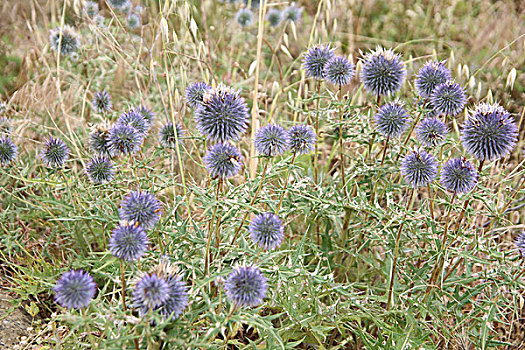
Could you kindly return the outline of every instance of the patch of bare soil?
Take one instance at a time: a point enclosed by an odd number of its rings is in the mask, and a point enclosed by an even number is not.
[[[10,301],[12,298],[6,294],[0,292],[0,349],[5,350],[12,350],[20,348],[26,338],[32,335],[33,330],[31,326],[31,317],[24,309],[14,307]]]

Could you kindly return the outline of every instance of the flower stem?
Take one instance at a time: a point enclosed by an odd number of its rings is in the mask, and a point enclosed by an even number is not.
[[[403,151],[408,143],[414,130],[420,119],[422,115],[422,111],[421,109],[415,121],[412,125],[410,130],[406,137],[404,142],[395,160],[395,163],[398,163],[397,162],[403,153]],[[423,103],[423,107],[426,104],[427,100],[426,98]]]
[[[126,298],[126,284],[125,273],[124,264],[122,260],[120,260],[121,279],[122,289],[122,300],[124,311],[127,311]]]
[[[320,99],[319,101],[320,87],[321,81],[317,79],[316,84],[316,95],[315,125],[315,129],[316,135],[319,135],[319,117]],[[316,185],[318,182],[318,174],[319,170],[318,157],[319,146],[317,141],[315,144],[314,157],[314,181]]]
[[[87,318],[85,308],[81,308],[81,312],[83,319],[84,317],[84,322],[86,322],[86,329],[90,343],[91,343],[93,349],[95,349],[97,348],[95,340],[92,333],[91,332],[91,326],[90,328],[89,322]]]
[[[212,257],[210,251],[211,245],[212,227],[217,211],[219,198],[220,188],[220,183],[221,181],[220,178],[217,184],[216,195],[216,202],[213,214],[211,219],[208,225],[206,253],[205,254],[205,264],[204,275],[207,275],[208,269],[212,261]]]
[[[344,198],[346,198],[348,195],[346,187],[345,172],[344,146],[343,133],[343,98],[342,85],[339,85],[339,103],[340,101],[339,110],[340,131],[339,134],[339,145],[341,173],[341,179],[342,183],[341,184],[343,191]]]
[[[289,181],[290,171],[294,163],[296,156],[296,152],[294,152],[292,158],[292,159],[287,171],[285,183],[283,187],[282,192],[280,198],[279,204],[276,210],[276,215],[278,215],[281,207],[288,184]]]

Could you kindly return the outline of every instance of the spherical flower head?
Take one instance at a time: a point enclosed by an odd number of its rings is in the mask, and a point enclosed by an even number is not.
[[[393,138],[399,137],[406,129],[409,123],[409,116],[404,107],[403,102],[397,101],[390,102],[380,107],[375,116],[375,121],[378,132],[386,137]]]
[[[147,192],[137,191],[133,191],[122,200],[120,209],[119,210],[120,218],[127,221],[132,221],[146,228],[152,228],[160,218],[162,206],[160,201],[158,201],[154,195]]]
[[[140,27],[141,23],[141,19],[140,18],[137,14],[133,13],[129,13],[127,17],[127,25],[130,30],[132,30]]]
[[[329,45],[319,45],[311,48],[307,50],[303,57],[303,67],[305,71],[307,76],[315,79],[320,80],[324,79],[325,67],[329,61],[335,57],[333,50]]]
[[[243,9],[239,9],[235,16],[235,20],[242,28],[250,26],[253,22],[254,18],[253,12],[250,9],[246,8],[241,8]]]
[[[451,73],[449,69],[445,66],[444,62],[428,61],[419,71],[416,77],[415,82],[415,86],[418,93],[421,97],[425,98],[429,98],[432,92],[436,86],[446,82],[451,79]]]
[[[88,141],[88,147],[94,152],[100,155],[110,156],[109,139],[108,141],[109,131],[104,125],[99,125],[94,128],[90,134]]]
[[[447,190],[459,194],[469,192],[477,184],[478,176],[477,170],[475,168],[469,161],[464,158],[453,158],[446,162],[441,171],[441,175],[440,182]]]
[[[132,293],[132,300],[134,308],[139,309],[139,311],[142,315],[148,313],[150,309],[153,309],[165,303],[169,296],[169,285],[166,280],[153,273],[154,274],[146,274],[141,278],[137,282]]]
[[[376,95],[388,95],[396,93],[401,88],[406,76],[406,69],[404,63],[401,61],[400,56],[390,49],[386,49],[379,47],[374,51],[372,51],[365,56],[360,76],[366,90]]]
[[[151,127],[151,124],[139,112],[134,109],[127,112],[120,115],[115,124],[121,124],[128,125],[136,129],[143,137],[147,137],[146,136]]]
[[[255,136],[254,143],[255,148],[259,154],[270,157],[277,156],[282,154],[288,150],[289,146],[288,133],[282,126],[275,124],[271,124],[263,127],[257,132]]]
[[[427,118],[420,122],[415,131],[418,139],[427,147],[432,148],[442,145],[445,141],[448,133],[448,129],[445,123],[440,120],[436,118]]]
[[[112,108],[111,98],[109,94],[106,90],[102,90],[104,91],[99,91],[95,93],[92,101],[92,105],[95,110],[99,113],[101,114],[111,112]]]
[[[351,80],[355,74],[355,65],[348,60],[346,57],[337,56],[328,61],[324,69],[324,76],[327,81],[335,85],[340,86],[349,84]]]
[[[55,297],[55,301],[62,306],[69,309],[86,307],[94,297],[96,290],[96,285],[92,277],[88,273],[81,270],[72,270],[63,274],[58,280],[54,288]]]
[[[518,128],[514,120],[504,108],[496,104],[490,104],[480,103],[466,120],[462,126],[461,135],[460,137],[464,147],[473,156],[480,160],[495,160],[507,156],[516,145],[518,138]]]
[[[110,182],[114,178],[115,174],[114,164],[108,157],[104,156],[94,156],[86,165],[85,171],[90,181],[95,184],[102,184]]]
[[[248,306],[255,306],[262,303],[267,291],[267,284],[266,279],[260,269],[254,266],[242,266],[236,268],[233,272],[229,274],[225,282],[225,293],[232,302],[241,307]]]
[[[111,254],[120,259],[130,262],[140,259],[145,253],[149,243],[146,231],[140,226],[135,223],[125,223],[117,226],[112,232],[109,242],[109,250]]]
[[[270,26],[275,27],[280,25],[283,19],[283,15],[281,11],[275,8],[272,8],[268,10],[268,12],[266,18],[270,25]]]
[[[207,91],[204,95],[203,102],[197,108],[195,112],[195,117],[197,129],[210,140],[222,142],[230,140],[236,140],[247,130],[249,117],[248,108],[244,100],[237,92],[223,86]]]
[[[465,91],[460,85],[451,80],[447,81],[447,82],[437,85],[430,96],[430,99],[434,109],[437,113],[452,116],[459,114],[464,108],[467,102],[467,99]]]
[[[184,132],[183,128],[181,124],[175,124],[169,122],[162,126],[159,132],[159,141],[163,147],[171,149],[175,149],[177,142],[181,142],[181,140],[184,136]]]
[[[78,50],[79,42],[77,34],[71,26],[66,25],[61,28],[57,28],[50,31],[50,40],[51,48],[58,53],[62,55],[67,56],[72,54]]]
[[[310,153],[313,149],[317,140],[316,134],[315,133],[311,126],[306,125],[302,124],[298,124],[289,128],[288,132],[288,136],[290,148],[294,153],[299,154],[306,154]]]
[[[523,258],[524,255],[525,257],[525,231],[524,231],[516,238],[515,243],[520,252]]]
[[[109,130],[107,138],[109,151],[113,155],[121,154],[124,155],[133,154],[139,151],[142,142],[144,137],[143,133],[142,133],[130,125],[122,123],[117,123]]]
[[[134,108],[132,110],[140,114],[148,122],[150,126],[152,126],[155,119],[155,113],[146,106],[145,105],[141,105]]]
[[[101,29],[106,27],[104,23],[105,19],[102,15],[99,14],[94,16],[93,21],[97,26],[97,27],[101,28]]]
[[[124,12],[128,10],[131,6],[131,1],[129,0],[106,0],[110,6],[120,11]]]
[[[6,166],[12,162],[16,159],[18,152],[18,148],[9,138],[0,136],[0,166]]]
[[[189,85],[188,86],[185,91],[185,99],[190,107],[195,109],[202,104],[204,96],[206,92],[212,89],[209,85],[203,82],[196,82]]]
[[[211,146],[208,150],[203,159],[204,164],[210,175],[215,178],[217,177],[222,179],[234,176],[238,173],[242,166],[242,157],[240,151],[234,146],[228,143],[218,143],[218,144]]]
[[[277,215],[272,213],[263,213],[255,216],[249,226],[250,236],[255,243],[265,250],[276,249],[281,245],[284,235],[284,227],[283,223]]]
[[[282,15],[284,20],[292,22],[296,22],[300,20],[301,18],[302,12],[302,8],[298,7],[294,4],[290,6],[287,6],[284,10]]]
[[[167,300],[154,309],[166,319],[167,318],[174,320],[178,318],[186,308],[188,305],[188,295],[187,288],[184,281],[182,281],[180,277],[176,275],[175,269],[167,262],[162,262],[154,269],[153,273],[166,280],[169,286],[169,294]]]
[[[87,16],[92,18],[98,14],[99,12],[99,8],[98,3],[97,3],[93,1],[86,1],[86,2],[83,8],[83,13]]]
[[[70,151],[66,144],[60,139],[56,138],[50,137],[45,143],[40,155],[45,165],[50,168],[62,168],[69,157]]]
[[[414,188],[416,188],[425,186],[433,181],[437,175],[438,168],[438,164],[435,158],[425,151],[411,151],[403,160],[401,166],[401,173],[404,177],[407,183]]]

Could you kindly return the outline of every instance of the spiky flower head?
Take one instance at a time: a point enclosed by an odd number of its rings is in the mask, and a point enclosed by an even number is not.
[[[159,135],[159,140],[162,146],[166,148],[173,149],[176,147],[176,143],[181,141],[182,137],[184,137],[184,131],[182,125],[178,124],[174,125],[171,121],[167,123],[160,128]]]
[[[168,298],[160,305],[154,308],[164,319],[169,318],[173,320],[177,319],[187,307],[188,303],[188,295],[187,288],[184,281],[176,274],[176,270],[166,261],[162,260],[160,264],[150,273],[155,274],[166,281],[167,281],[169,288]]]
[[[325,67],[330,60],[335,57],[334,53],[332,48],[328,45],[320,45],[309,48],[304,54],[303,57],[303,68],[305,71],[307,76],[315,79],[320,80],[324,79],[325,75]]]
[[[120,11],[125,12],[131,8],[131,1],[129,0],[106,0],[110,6]]]
[[[448,130],[446,124],[442,121],[436,118],[427,118],[420,122],[415,131],[418,139],[427,147],[432,148],[442,145],[445,141],[447,136]]]
[[[267,281],[263,274],[258,267],[252,266],[241,266],[234,269],[234,271],[229,274],[225,282],[225,293],[232,302],[241,307],[248,306],[255,306],[262,303],[267,291]]]
[[[40,156],[46,166],[52,168],[62,168],[69,157],[70,151],[66,144],[60,139],[51,137],[47,139],[41,152]]]
[[[250,224],[249,229],[251,239],[264,250],[275,249],[281,245],[284,235],[284,227],[283,223],[277,215],[269,212],[256,215]]]
[[[101,114],[110,112],[112,110],[112,106],[110,94],[105,90],[101,91],[99,91],[95,93],[91,103],[93,107],[97,112]]]
[[[11,140],[6,137],[4,137],[0,136],[0,166],[5,166],[9,164],[15,160],[17,156],[18,152],[18,148],[17,147]]]
[[[83,13],[87,16],[92,18],[98,14],[99,12],[99,8],[98,3],[97,3],[93,1],[86,1],[84,6],[83,9]]]
[[[205,93],[213,88],[204,82],[196,82],[189,85],[188,86],[185,91],[185,99],[190,107],[195,109],[202,104],[204,97]]]
[[[287,151],[289,147],[288,132],[281,126],[277,124],[271,124],[263,127],[257,132],[255,136],[254,143],[255,148],[260,155],[271,157],[280,155]]]
[[[404,107],[404,104],[398,100],[387,103],[379,108],[375,116],[375,121],[377,129],[383,136],[391,138],[399,137],[406,129],[409,123],[409,116]]]
[[[425,186],[433,181],[437,175],[438,168],[438,164],[435,158],[430,154],[424,151],[417,151],[413,150],[403,160],[401,166],[401,173],[404,177],[407,183],[414,188],[422,187]]]
[[[127,20],[127,25],[130,30],[132,30],[140,27],[141,25],[141,21],[140,16],[132,12],[130,13],[129,13],[126,20]]]
[[[115,174],[114,163],[107,157],[105,156],[95,155],[86,165],[85,171],[90,181],[95,184],[102,184],[110,182],[114,178]]]
[[[50,40],[51,48],[58,53],[62,55],[67,56],[72,54],[78,50],[79,42],[78,37],[74,29],[68,25],[62,26],[64,27],[54,29],[50,31]]]
[[[197,129],[210,140],[222,142],[230,140],[236,140],[247,130],[249,117],[248,108],[244,100],[238,92],[224,86],[220,86],[217,88],[209,90],[204,94],[203,102],[197,108],[195,112],[195,117]]]
[[[521,234],[519,234],[515,241],[515,243],[520,252],[523,258],[524,255],[525,257],[525,231],[522,231]]]
[[[114,155],[120,154],[124,155],[133,154],[139,151],[144,135],[132,126],[127,124],[121,123],[116,123],[109,131],[107,137],[108,147],[111,154]]]
[[[92,277],[86,272],[82,270],[72,270],[67,272],[66,272],[58,279],[54,288],[55,297],[55,301],[62,306],[69,309],[86,307],[95,296],[96,289],[96,285]]]
[[[496,104],[492,104],[480,103],[470,114],[462,126],[461,134],[460,138],[466,150],[472,155],[480,160],[495,160],[507,156],[516,145],[518,138],[518,128],[512,116],[502,107]]]
[[[132,300],[134,308],[138,309],[142,315],[148,313],[150,309],[154,309],[162,305],[169,297],[169,285],[167,281],[156,274],[144,274],[135,284],[132,294]]]
[[[104,23],[105,19],[102,15],[98,14],[93,18],[94,23],[100,28],[104,28],[106,27]]]
[[[464,89],[458,84],[451,80],[436,86],[430,96],[430,100],[434,109],[437,113],[452,116],[459,114],[464,108],[467,102],[467,97]]]
[[[108,141],[109,131],[104,123],[99,125],[95,126],[90,134],[88,141],[88,147],[94,152],[100,155],[110,156],[109,139]]]
[[[140,105],[136,107],[132,110],[140,114],[145,119],[146,119],[150,126],[152,126],[155,119],[155,112],[154,112],[146,106],[144,105]]]
[[[254,15],[252,11],[248,8],[242,8],[240,9],[239,9],[235,16],[235,20],[242,28],[250,26],[253,22],[254,18]]]
[[[280,25],[283,19],[283,13],[279,10],[275,8],[272,8],[268,10],[266,17],[266,18],[270,25],[270,26],[275,27]]]
[[[464,158],[453,158],[446,162],[441,171],[440,182],[447,190],[459,194],[469,192],[477,184],[478,178],[478,174],[476,169],[469,161]]]
[[[346,58],[341,56],[337,56],[328,61],[324,69],[324,76],[327,81],[335,85],[340,86],[349,84],[351,80],[355,74],[355,65]]]
[[[421,97],[425,98],[429,98],[431,94],[435,87],[441,84],[446,82],[451,79],[451,74],[450,70],[446,67],[444,62],[428,61],[424,65],[419,71],[416,77],[415,82],[415,86],[418,93]]]
[[[298,124],[293,126],[288,129],[288,136],[290,148],[294,153],[299,154],[305,154],[310,153],[313,149],[317,140],[315,132],[311,126],[302,124]]]
[[[162,208],[161,204],[152,193],[137,191],[133,191],[122,200],[120,209],[119,210],[120,218],[127,221],[133,221],[146,228],[152,228],[156,224],[160,217]]]
[[[112,232],[109,242],[109,250],[111,254],[120,259],[130,262],[140,259],[145,253],[149,243],[146,231],[143,227],[138,225],[135,223],[121,223]]]
[[[115,124],[121,124],[128,125],[136,129],[142,136],[142,137],[146,137],[149,130],[150,130],[151,126],[147,119],[144,118],[143,115],[134,109],[132,109],[120,115],[117,120]]]
[[[368,53],[364,58],[363,65],[360,76],[366,90],[376,95],[388,95],[396,93],[401,88],[406,76],[406,71],[405,64],[401,61],[400,56],[390,49],[385,49],[381,47],[377,47],[377,49]]]
[[[299,7],[294,4],[290,5],[292,6],[288,6],[284,9],[282,14],[283,20],[292,22],[296,22],[300,20],[301,18],[302,12],[302,8]]]
[[[208,150],[203,159],[204,165],[212,177],[217,177],[222,179],[234,176],[238,173],[242,166],[242,157],[240,151],[234,146],[229,143],[220,143],[211,146]]]

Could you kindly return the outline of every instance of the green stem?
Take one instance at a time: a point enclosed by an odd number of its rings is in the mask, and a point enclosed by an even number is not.
[[[278,215],[281,207],[288,184],[289,181],[290,171],[294,163],[296,157],[296,153],[294,151],[291,162],[288,168],[285,181],[280,198],[279,204],[275,212],[276,214],[277,215]]]

